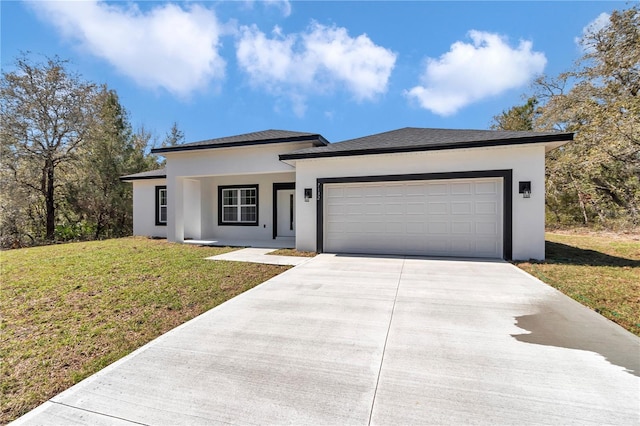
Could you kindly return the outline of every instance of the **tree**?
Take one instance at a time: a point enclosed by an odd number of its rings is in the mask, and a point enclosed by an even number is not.
[[[561,75],[554,81],[541,81],[538,85],[540,95],[547,98],[538,123],[543,127],[554,127],[576,132],[576,141],[553,155],[551,163],[550,188],[552,192],[572,192],[579,208],[581,222],[587,224],[594,221],[604,225],[620,223],[637,226],[640,222],[640,10],[636,6],[626,10],[613,12],[608,25],[601,29],[588,31],[582,40],[585,53],[574,70]],[[571,84],[570,90],[564,89]]]
[[[70,180],[66,193],[68,203],[78,215],[77,221],[84,220],[92,231],[94,240],[104,236],[117,235],[125,225],[126,205],[130,198],[126,193],[127,188],[118,178],[126,173],[125,166],[131,138],[131,131],[126,112],[120,104],[116,92],[103,87],[97,97],[98,109],[93,125],[90,130],[87,142],[80,152],[79,164],[76,173],[77,179]]]
[[[177,123],[174,122],[170,130],[166,135],[161,145],[162,147],[166,147],[175,146],[184,143],[185,139],[184,133],[178,127]]]
[[[532,114],[531,129],[543,131],[555,130],[575,132],[575,140],[549,154],[547,164],[547,196],[548,218],[561,224],[581,224],[607,226],[638,226],[640,222],[640,12],[637,5],[629,9],[612,12],[608,25],[600,29],[592,28],[585,34],[581,42],[584,54],[572,69],[553,78],[543,77],[536,81],[534,98],[538,103],[515,107],[494,118],[493,128],[519,129],[528,127],[528,117]]]
[[[45,238],[51,242],[55,236],[56,207],[59,185],[57,175],[76,159],[76,153],[85,143],[94,115],[96,87],[66,69],[67,62],[55,57],[40,63],[34,63],[30,58],[23,56],[15,61],[15,71],[3,73],[0,85],[0,137],[2,145],[2,169],[5,175],[10,175],[25,195],[38,197],[44,206],[44,222]]]
[[[534,122],[537,112],[537,106],[538,102],[535,97],[530,97],[525,104],[512,107],[508,110],[503,112],[499,115],[493,117],[493,121],[490,127],[492,130],[525,131],[530,131],[534,130]]]
[[[143,129],[143,135],[133,133],[126,110],[120,103],[116,92],[103,85],[96,97],[97,113],[87,137],[87,142],[79,152],[79,160],[74,179],[70,180],[65,192],[68,205],[74,213],[74,217],[67,218],[67,222],[80,233],[89,231],[93,234],[85,237],[96,239],[129,235],[132,230],[132,185],[119,181],[121,176],[154,169],[158,166],[154,156],[148,155],[149,139]]]

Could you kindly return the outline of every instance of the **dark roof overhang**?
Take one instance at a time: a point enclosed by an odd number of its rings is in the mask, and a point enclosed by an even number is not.
[[[318,134],[307,135],[273,138],[257,140],[238,141],[217,143],[216,142],[208,143],[188,144],[169,147],[157,148],[152,149],[151,152],[155,154],[210,149],[237,147],[263,145],[270,144],[296,142],[311,142],[315,146],[324,146],[328,144],[328,141],[322,136]]]
[[[567,142],[573,140],[573,133],[559,133],[555,134],[543,134],[539,136],[527,136],[515,138],[495,139],[480,141],[469,141],[451,142],[435,144],[415,145],[409,146],[375,147],[338,150],[306,149],[305,152],[281,154],[279,157],[280,161],[319,158],[355,156],[415,152],[490,147],[528,144],[537,143]],[[329,145],[336,146],[341,144],[339,143]]]
[[[162,179],[166,178],[166,169],[161,169],[144,172],[119,177],[119,180],[124,181],[146,180],[157,179]]]

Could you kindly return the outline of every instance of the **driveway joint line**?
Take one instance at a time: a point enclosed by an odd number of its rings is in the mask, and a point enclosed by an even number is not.
[[[394,313],[401,280],[404,267],[406,261],[406,257],[404,257],[401,266],[392,307],[391,313],[383,347],[379,370],[378,372],[370,413],[368,421],[368,425],[371,425],[371,422],[379,383],[387,344]]]
[[[124,418],[95,411],[63,403],[57,401],[49,400],[51,403],[60,405],[66,407],[83,411],[98,415],[107,417],[120,420],[127,422],[144,426],[149,426],[148,424],[139,422]]]

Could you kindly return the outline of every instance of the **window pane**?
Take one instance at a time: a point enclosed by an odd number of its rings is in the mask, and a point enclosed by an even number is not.
[[[241,190],[241,204],[246,205],[255,205],[256,203],[256,190],[254,189],[245,189]]]
[[[159,190],[159,203],[162,207],[163,206],[167,204],[167,193],[166,189],[163,189]]]
[[[254,222],[257,220],[256,215],[256,207],[254,206],[244,206],[246,207],[241,207],[241,221],[244,222]]]
[[[238,190],[229,189],[227,190],[223,190],[223,205],[225,206],[229,206],[236,205],[238,204],[237,197]]]
[[[223,221],[226,222],[234,222],[238,221],[237,214],[237,208],[235,207],[223,207]]]
[[[161,206],[159,211],[160,217],[159,216],[159,221],[164,223],[165,222],[167,221],[167,207],[165,206]]]

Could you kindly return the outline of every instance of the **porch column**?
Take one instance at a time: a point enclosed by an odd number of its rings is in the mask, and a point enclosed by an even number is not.
[[[170,177],[168,173],[167,179],[168,209],[167,240],[173,242],[184,242],[184,178],[180,177]]]

